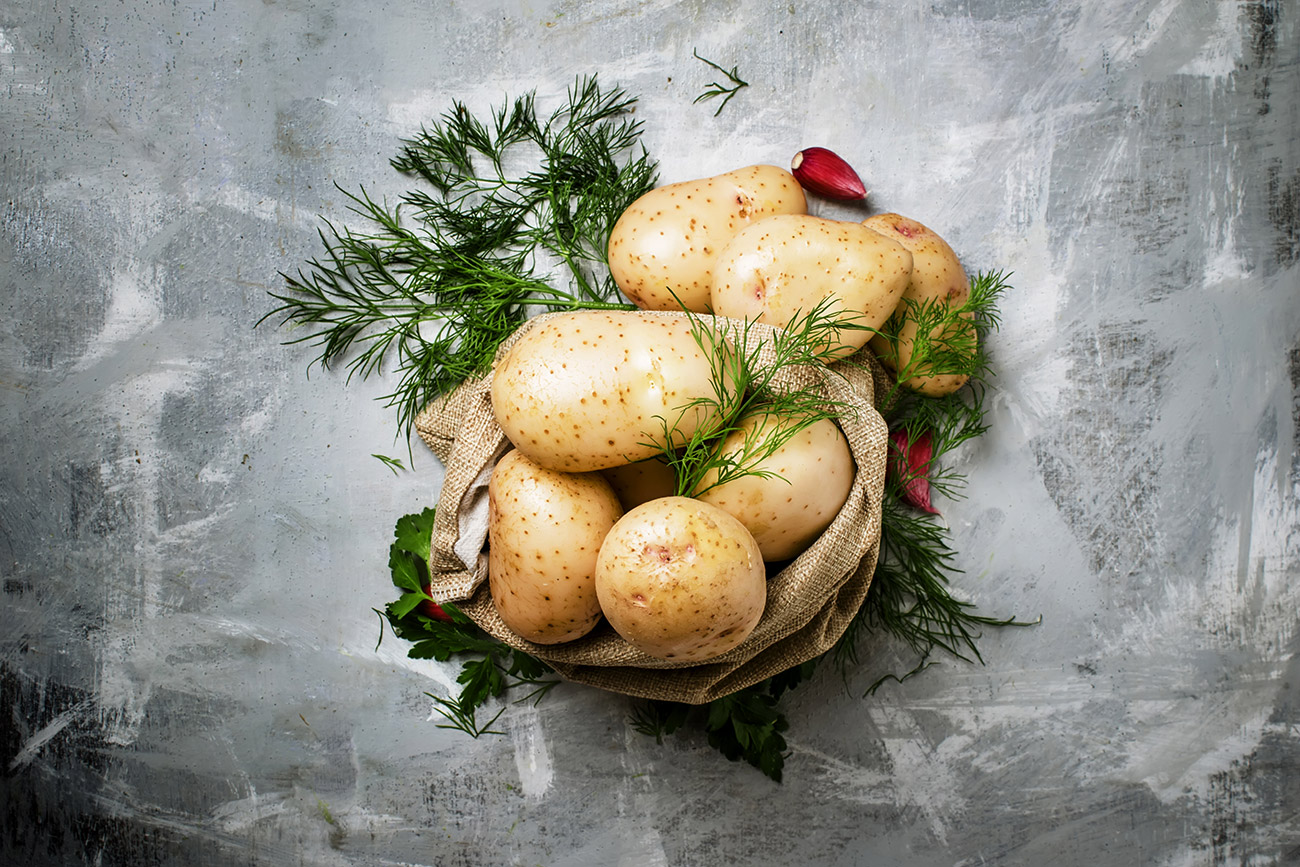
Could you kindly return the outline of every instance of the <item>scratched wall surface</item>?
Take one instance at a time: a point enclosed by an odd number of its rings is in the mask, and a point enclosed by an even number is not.
[[[813,2],[187,0],[0,2],[0,754],[0,861],[21,864],[789,865],[1282,865],[1300,860],[1300,154],[1300,9],[1279,0],[970,0]],[[970,480],[967,499],[941,503],[965,572],[957,591],[988,613],[1042,616],[1041,627],[987,632],[981,665],[949,661],[864,699],[865,685],[910,661],[891,641],[868,640],[860,673],[844,683],[829,669],[788,697],[790,753],[782,786],[684,734],[658,745],[631,728],[624,699],[580,687],[560,687],[538,705],[505,705],[500,738],[440,730],[428,696],[453,688],[454,667],[409,659],[394,639],[376,646],[393,520],[435,500],[441,468],[417,442],[410,472],[395,474],[372,454],[407,457],[380,381],[346,383],[258,321],[285,272],[317,253],[319,218],[348,221],[343,189],[395,196],[406,182],[387,166],[398,141],[459,98],[480,109],[533,87],[545,106],[588,71],[630,88],[664,181],[703,176],[822,144],[849,156],[873,189],[872,210],[904,211],[943,232],[971,268],[1015,272],[996,337],[990,433],[957,457]],[[691,101],[715,76],[691,51],[733,65],[750,84],[721,112]]]

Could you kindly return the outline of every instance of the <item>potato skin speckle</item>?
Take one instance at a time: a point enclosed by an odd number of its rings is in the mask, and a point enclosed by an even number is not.
[[[608,246],[608,260],[612,276],[622,292],[637,306],[651,310],[689,310],[706,313],[710,305],[711,267],[717,253],[738,231],[758,220],[778,214],[803,214],[807,207],[805,194],[791,173],[777,166],[753,165],[712,177],[664,185],[648,192],[626,209],[612,229]]]
[[[610,625],[628,642],[652,657],[695,662],[710,659],[731,650],[747,638],[760,620],[766,603],[766,574],[761,553],[751,534],[738,520],[716,507],[693,498],[671,496],[649,501],[627,512],[607,534],[597,559],[595,585],[600,605]]]
[[[775,473],[776,477],[743,476],[713,488],[717,472],[706,474],[699,485],[699,499],[717,506],[737,518],[753,535],[766,562],[789,560],[804,551],[834,520],[848,497],[857,470],[847,441],[834,421],[822,418],[795,434],[774,453],[756,465],[754,469]],[[739,454],[748,436],[759,442],[778,433],[784,425],[759,413],[741,419],[719,448],[719,454]]]
[[[582,637],[600,621],[601,613],[594,583],[596,557],[605,536],[624,512],[610,484],[598,473],[573,474],[545,469],[532,462],[518,450],[511,450],[499,460],[489,480],[489,526],[488,543],[489,591],[495,606],[505,624],[525,639],[541,644],[560,643]]]
[[[903,245],[860,223],[833,220],[809,215],[780,215],[767,218],[738,232],[719,253],[713,268],[711,303],[715,314],[784,327],[826,299],[834,298],[838,309],[856,317],[853,322],[871,329],[879,328],[893,312],[906,289],[912,268],[912,255]],[[838,357],[847,356],[867,344],[871,331],[844,328],[837,337],[844,346]]]
[[[913,270],[901,301],[912,300],[919,304],[945,299],[950,305],[959,306],[969,298],[970,284],[969,279],[955,252],[947,242],[924,224],[896,213],[884,213],[867,218],[862,224],[898,242],[913,254]],[[900,333],[896,350],[887,340],[878,336],[872,339],[871,346],[887,367],[895,370],[909,363],[917,329],[915,321],[905,321]],[[909,378],[903,385],[930,396],[942,396],[956,391],[966,383],[969,377],[956,375],[922,375]],[[973,322],[970,337],[975,339]]]
[[[686,318],[654,316],[637,311],[582,311],[558,315],[530,328],[497,362],[490,385],[493,414],[510,442],[537,464],[556,471],[585,472],[617,466],[650,457],[660,451],[654,444],[662,432],[660,419],[679,419],[678,434],[684,438],[709,417],[704,411],[681,412],[692,399],[712,394],[710,358],[696,341]]]

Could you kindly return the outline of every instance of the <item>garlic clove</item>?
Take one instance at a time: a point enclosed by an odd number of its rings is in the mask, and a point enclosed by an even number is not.
[[[856,171],[843,159],[829,149],[818,147],[809,147],[795,154],[791,164],[791,172],[803,187],[817,194],[831,198],[846,200],[864,200],[867,196],[866,188]]]
[[[933,453],[930,433],[926,431],[909,442],[907,431],[899,429],[890,434],[891,446],[887,467],[889,474],[898,479],[902,486],[902,499],[908,504],[926,513],[938,514],[938,510],[931,506],[929,474]]]

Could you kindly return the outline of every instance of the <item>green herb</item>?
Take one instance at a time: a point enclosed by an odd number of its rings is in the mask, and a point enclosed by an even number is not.
[[[404,194],[393,207],[360,191],[344,194],[367,230],[324,225],[319,234],[326,252],[286,279],[270,317],[304,332],[287,341],[317,347],[321,366],[345,365],[350,379],[396,369],[399,383],[387,399],[407,433],[424,404],[486,369],[500,342],[533,314],[561,309],[624,309],[604,259],[610,230],[624,209],[656,183],[655,166],[639,145],[640,124],[631,118],[635,101],[619,88],[603,89],[593,77],[577,81],[563,106],[543,117],[532,93],[495,110],[483,121],[460,103],[404,144],[391,166],[427,186]],[[713,414],[718,422],[675,442],[672,425],[660,419],[681,494],[762,470],[761,461],[806,424],[844,412],[814,392],[776,388],[774,376],[783,369],[830,359],[840,329],[855,326],[832,315],[827,301],[772,339],[773,363],[761,364],[755,351],[742,351],[749,330],[715,331],[696,316],[696,338],[714,361],[715,394],[685,409]],[[428,508],[397,520],[388,564],[399,597],[377,612],[381,623],[410,644],[410,657],[460,663],[456,696],[429,695],[447,727],[478,736],[494,733],[504,707],[484,721],[478,715],[490,703],[523,686],[523,701],[538,701],[559,682],[547,664],[488,635],[454,605],[430,597],[428,565],[434,510]],[[909,508],[899,496],[906,477],[886,481],[880,561],[866,602],[831,655],[847,668],[866,632],[879,629],[903,641],[920,659],[910,671],[878,679],[902,681],[933,664],[935,651],[969,661],[981,660],[975,643],[983,627],[1028,624],[981,615],[952,594],[950,580],[960,574],[946,528],[935,517]],[[965,479],[945,467],[940,457],[984,432],[984,377],[991,374],[982,336],[998,324],[996,303],[1007,286],[1005,274],[977,274],[968,300],[959,307],[908,302],[880,331],[896,345],[905,317],[918,325],[910,364],[897,374],[899,384],[917,375],[966,374],[972,383],[956,395],[933,399],[896,386],[883,404],[891,428],[932,438],[931,486],[947,496],[959,496]],[[780,699],[812,673],[820,660],[813,660],[698,708],[669,702],[643,702],[632,715],[634,728],[659,740],[689,725],[699,728],[713,747],[779,781],[788,751]],[[715,117],[747,81],[695,52],[696,58],[727,76],[728,84],[714,82],[695,102],[722,96]],[[738,456],[721,458],[716,447],[755,413],[762,419]],[[396,473],[403,462],[376,454]]]
[[[973,604],[954,598],[950,583],[963,572],[956,565],[949,532],[938,517],[907,506],[902,492],[909,478],[907,474],[887,476],[882,509],[881,551],[867,599],[833,651],[844,672],[858,662],[857,646],[865,633],[880,629],[901,640],[919,657],[915,666],[903,675],[886,674],[866,690],[873,694],[885,681],[901,682],[934,664],[932,654],[939,650],[964,661],[983,661],[975,643],[984,627],[1025,626],[1038,622],[978,615]],[[896,377],[900,383],[921,372],[927,375],[964,374],[972,378],[959,392],[939,397],[925,396],[896,385],[884,406],[891,429],[907,431],[909,441],[928,433],[932,451],[927,477],[932,488],[953,499],[961,497],[965,476],[943,465],[943,456],[986,432],[984,397],[991,368],[984,348],[987,335],[999,325],[997,302],[1009,285],[1003,271],[973,276],[968,300],[957,307],[941,304],[911,304],[905,313],[918,323],[911,361]],[[896,313],[882,331],[896,341],[902,314]]]
[[[705,732],[708,743],[732,761],[744,760],[775,781],[781,782],[787,749],[787,745],[782,733],[788,729],[788,719],[779,709],[779,693],[773,692],[773,678],[754,686],[741,690],[698,707],[680,703],[655,700],[642,702],[634,710],[630,721],[637,732],[656,738],[657,743],[692,722]]]
[[[373,200],[364,189],[348,194],[350,211],[372,227],[368,231],[325,223],[319,234],[326,253],[293,274],[283,274],[286,291],[270,293],[280,304],[264,317],[306,332],[287,341],[317,347],[321,366],[345,365],[349,376],[367,377],[391,366],[399,375],[396,390],[384,396],[408,437],[418,412],[431,400],[487,368],[500,342],[535,312],[577,308],[626,309],[604,264],[609,232],[626,207],[656,184],[656,167],[639,144],[641,124],[631,118],[636,101],[620,88],[602,88],[594,76],[581,79],[568,91],[566,103],[545,117],[539,114],[533,93],[495,110],[483,121],[458,102],[436,122],[405,143],[391,166],[429,186],[404,194],[395,206]]]
[[[371,456],[379,460],[387,466],[396,476],[401,471],[407,469],[401,460],[380,454],[372,454]]]
[[[734,66],[728,71],[718,64],[699,55],[698,51],[693,48],[693,55],[697,59],[726,76],[729,84],[723,84],[716,81],[710,83],[704,91],[693,100],[693,105],[718,96],[724,97],[713,114],[716,118],[725,106],[741,88],[747,87],[749,83],[738,77],[738,66]]]
[[[905,323],[915,323],[916,329],[907,366],[896,372],[896,384],[883,404],[899,416],[921,415],[915,423],[921,424],[928,413],[924,396],[911,391],[904,384],[917,376],[966,375],[979,383],[992,373],[984,338],[1000,324],[997,306],[1001,296],[1009,287],[1007,274],[1001,271],[977,273],[970,281],[970,291],[962,304],[954,307],[941,298],[919,302],[913,299],[904,299],[879,332],[889,346],[882,355],[897,358],[900,335]],[[894,407],[900,400],[913,406]]]
[[[429,594],[428,564],[435,510],[427,507],[419,513],[405,515],[396,522],[389,560],[393,584],[404,593],[381,612],[381,634],[385,622],[397,637],[412,643],[407,656],[419,659],[458,660],[462,666],[456,681],[462,686],[457,697],[442,697],[427,693],[446,722],[437,727],[461,730],[476,738],[484,734],[502,734],[492,728],[504,708],[484,724],[477,721],[477,711],[489,702],[522,685],[533,688],[522,700],[538,700],[559,681],[549,676],[553,671],[537,658],[512,648],[482,630],[454,605],[443,601],[438,607],[447,619],[435,618],[427,609],[435,602]]]
[[[690,313],[692,335],[711,365],[711,394],[694,399],[675,411],[672,421],[659,415],[660,432],[656,441],[663,450],[663,460],[674,471],[677,495],[693,496],[746,475],[773,479],[776,475],[761,464],[802,431],[817,421],[842,417],[853,409],[847,404],[828,400],[820,388],[782,388],[778,383],[790,369],[827,362],[844,349],[838,334],[856,318],[837,312],[834,299],[823,299],[806,314],[796,313],[788,327],[773,331],[771,339],[755,339],[752,322],[720,324],[716,320]],[[683,437],[680,422],[685,417],[710,419]],[[740,435],[739,448],[722,451],[719,447],[732,435]]]

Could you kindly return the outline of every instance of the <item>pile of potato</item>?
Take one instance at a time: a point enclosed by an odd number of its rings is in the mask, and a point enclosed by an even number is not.
[[[626,209],[610,236],[609,265],[620,288],[642,311],[581,311],[551,316],[527,330],[499,359],[490,381],[493,413],[513,447],[496,465],[489,484],[489,588],[500,618],[522,638],[544,645],[580,639],[604,619],[631,645],[656,658],[694,662],[713,658],[738,646],[760,621],[766,600],[766,564],[793,559],[817,539],[844,506],[856,471],[846,439],[830,419],[805,427],[761,466],[773,476],[747,476],[685,496],[674,495],[675,481],[658,456],[715,419],[711,405],[691,402],[714,395],[712,348],[692,332],[691,319],[643,311],[688,310],[782,327],[826,299],[870,329],[880,328],[905,298],[964,300],[969,281],[950,246],[923,225],[895,214],[876,215],[860,223],[809,216],[804,191],[791,173],[773,166],[752,166],[711,178],[657,187]],[[766,436],[786,423],[777,417],[741,418],[719,449],[738,449],[746,434]],[[888,365],[906,367],[912,336],[905,329],[898,342],[874,348]],[[960,377],[918,377],[908,385],[935,394],[961,387]],[[844,330],[840,335],[843,355],[867,346],[872,331]]]

